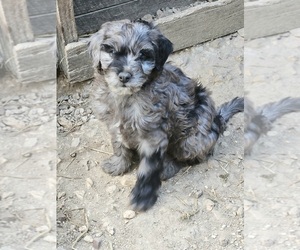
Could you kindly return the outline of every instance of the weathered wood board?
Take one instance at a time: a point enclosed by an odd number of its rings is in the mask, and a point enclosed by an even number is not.
[[[38,36],[50,34],[55,34],[56,30],[56,1],[54,0],[27,0],[27,5],[29,16],[34,34],[36,36]]]
[[[77,29],[79,35],[94,33],[99,29],[102,24],[108,21],[124,19],[129,19],[134,20],[138,18],[141,18],[147,14],[155,14],[157,10],[168,7],[172,8],[177,7],[187,6],[192,3],[196,2],[196,0],[155,0],[151,1],[147,0],[105,0],[101,1],[95,0],[74,0],[74,7],[75,17]]]
[[[244,9],[243,0],[228,0],[224,1],[219,1],[212,3],[202,4],[188,9],[176,14],[159,19],[156,23],[163,34],[173,42],[175,50],[178,50],[219,37],[232,33],[242,28],[244,24]]]
[[[259,0],[261,1],[249,2],[245,4],[245,39],[252,39],[282,33],[300,27],[300,7],[299,0],[275,0],[271,1]]]

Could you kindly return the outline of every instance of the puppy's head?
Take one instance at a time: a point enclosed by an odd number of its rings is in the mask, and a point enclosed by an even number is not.
[[[172,43],[165,37],[151,24],[143,21],[131,22],[128,20],[121,21],[109,22],[102,25],[100,30],[91,37],[89,46],[89,50],[93,60],[94,67],[99,71],[104,73],[104,76],[111,90],[121,95],[134,93],[139,91],[143,85],[151,79],[157,72],[161,71],[169,55],[173,50]]]

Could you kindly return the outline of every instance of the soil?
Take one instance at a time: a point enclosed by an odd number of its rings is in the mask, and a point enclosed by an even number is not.
[[[300,184],[300,164],[299,160],[300,136],[300,113],[293,113],[284,116],[275,122],[271,131],[261,138],[255,146],[251,155],[245,158],[244,163],[245,169],[244,176],[245,200],[244,204],[245,210],[244,214],[245,226],[244,236],[245,240],[245,249],[300,249],[300,202],[299,198]],[[248,96],[257,106],[267,103],[277,101],[287,96],[300,97],[300,84],[299,80],[300,72],[300,28],[283,34],[253,40],[245,43],[245,89]]]

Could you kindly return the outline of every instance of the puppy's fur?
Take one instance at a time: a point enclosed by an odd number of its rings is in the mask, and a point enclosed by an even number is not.
[[[272,129],[272,125],[276,120],[285,115],[294,112],[300,112],[300,98],[294,98],[288,97],[276,102],[272,102],[264,105],[256,109],[255,109],[253,104],[247,97],[245,100],[245,121],[244,136],[245,146],[244,151],[246,155],[250,154],[254,145],[261,136],[261,135],[265,134]]]
[[[202,162],[212,150],[220,134],[224,131],[226,123],[235,113],[243,111],[243,98],[236,98],[229,102],[224,104],[217,110],[208,92],[200,85],[186,76],[180,69],[165,63],[169,55],[173,50],[172,43],[150,24],[143,21],[132,22],[125,20],[105,23],[98,32],[91,37],[89,48],[92,56],[95,69],[94,94],[94,110],[106,123],[111,132],[114,155],[103,164],[103,170],[112,175],[121,175],[130,169],[133,163],[133,157],[136,152],[139,157],[139,163],[137,181],[132,191],[131,203],[136,210],[145,210],[151,207],[157,200],[157,193],[162,181],[175,175],[180,169],[188,164]],[[101,82],[101,74],[105,80]]]

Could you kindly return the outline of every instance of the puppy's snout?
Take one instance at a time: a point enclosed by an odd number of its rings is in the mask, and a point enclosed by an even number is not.
[[[118,73],[120,74],[118,75],[121,82],[123,83],[127,83],[130,79],[132,76],[129,72],[120,72],[122,73]]]

